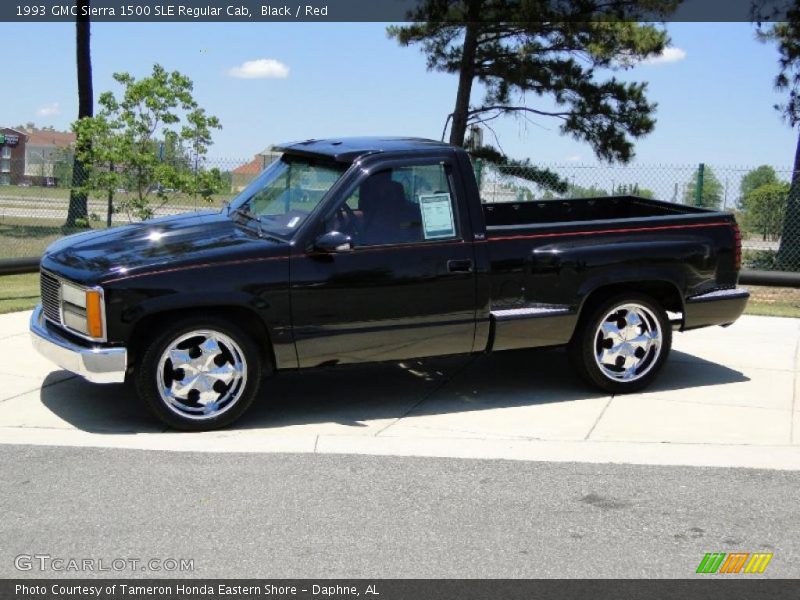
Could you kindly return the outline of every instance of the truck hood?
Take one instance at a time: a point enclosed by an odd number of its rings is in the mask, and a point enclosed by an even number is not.
[[[50,245],[42,258],[42,267],[75,281],[89,285],[99,284],[105,280],[134,274],[139,275],[169,267],[177,267],[189,264],[211,264],[233,259],[243,259],[283,254],[288,251],[288,244],[261,238],[254,231],[235,222],[225,214],[213,211],[167,217],[101,231],[91,231],[65,237]]]

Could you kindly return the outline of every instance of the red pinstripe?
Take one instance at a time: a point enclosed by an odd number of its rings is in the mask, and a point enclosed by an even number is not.
[[[733,227],[733,223],[723,221],[710,223],[628,228],[564,232],[492,237],[486,240],[476,240],[471,243],[478,243],[513,240],[534,239],[570,236],[593,235],[624,233],[718,227]],[[161,274],[205,267],[215,267],[275,260],[287,260],[290,256],[278,256],[276,257],[262,257],[221,262],[217,263],[204,263],[193,265],[188,265],[143,273],[135,273],[107,280],[103,283],[110,283],[141,276]],[[361,253],[414,248],[422,246],[426,247],[463,244],[467,242],[459,240],[454,240],[443,242],[424,242],[416,244],[407,244],[389,245],[372,248],[366,248],[355,251]]]
[[[561,232],[555,233],[529,234],[513,236],[490,237],[487,241],[497,241],[523,239],[530,239],[571,236],[637,232],[667,230],[684,229],[716,227],[722,226],[733,227],[733,223],[722,221],[724,222],[716,222],[697,224],[692,224],[630,228],[622,228],[602,230],[586,231]]]

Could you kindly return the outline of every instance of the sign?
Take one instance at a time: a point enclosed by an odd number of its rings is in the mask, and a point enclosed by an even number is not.
[[[16,146],[19,141],[19,136],[14,134],[6,134],[0,133],[0,145]]]
[[[438,194],[419,195],[419,204],[421,212],[423,224],[423,230],[425,239],[435,239],[455,236],[455,226],[450,195],[449,193],[436,193]]]

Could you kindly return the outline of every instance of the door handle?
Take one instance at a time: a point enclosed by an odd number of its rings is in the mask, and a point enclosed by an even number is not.
[[[448,260],[447,265],[448,271],[451,273],[471,273],[473,270],[473,261],[470,259],[464,259],[462,260]]]

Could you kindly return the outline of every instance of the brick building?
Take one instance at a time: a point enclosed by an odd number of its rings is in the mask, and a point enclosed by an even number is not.
[[[26,184],[44,186],[58,185],[59,178],[69,171],[76,135],[71,132],[61,132],[52,130],[0,128],[0,185],[15,185]]]
[[[259,174],[272,162],[280,156],[280,153],[274,152],[271,148],[267,148],[263,152],[256,154],[253,160],[236,168],[231,171],[232,177],[232,191],[237,193],[241,191]]]
[[[27,138],[24,132],[11,128],[0,127],[0,185],[7,185],[16,184],[22,182],[24,178],[25,156],[25,142]]]

